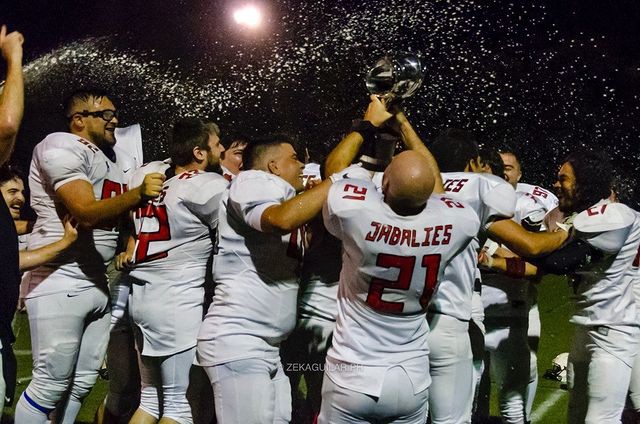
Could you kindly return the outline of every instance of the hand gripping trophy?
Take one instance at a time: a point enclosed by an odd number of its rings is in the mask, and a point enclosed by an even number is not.
[[[423,80],[423,69],[421,60],[417,55],[410,53],[400,53],[396,55],[388,54],[377,60],[372,68],[368,72],[365,80],[367,89],[370,93],[378,96],[383,99],[387,107],[413,95],[421,85]],[[397,134],[383,129],[377,131],[374,144],[364,142],[359,159],[363,167],[372,171],[383,171],[390,161],[395,149],[398,138]]]

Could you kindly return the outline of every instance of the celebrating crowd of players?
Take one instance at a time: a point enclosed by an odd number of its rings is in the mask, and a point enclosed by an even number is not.
[[[7,398],[15,391],[15,360],[10,347],[14,340],[9,324],[16,306],[19,278],[31,329],[33,378],[16,403],[16,423],[74,422],[86,396],[95,383],[107,352],[111,388],[96,422],[263,423],[305,422],[332,423],[468,423],[488,418],[487,380],[495,382],[503,422],[529,423],[537,384],[536,349],[541,332],[534,283],[547,273],[567,275],[576,292],[575,335],[568,366],[569,423],[619,423],[629,390],[634,408],[640,409],[640,364],[635,364],[640,336],[635,293],[639,288],[640,214],[616,200],[612,192],[612,166],[605,153],[576,149],[561,164],[555,186],[558,197],[539,187],[520,183],[520,163],[516,152],[481,150],[468,131],[445,129],[427,148],[401,110],[372,95],[368,109],[322,163],[322,173],[308,176],[291,139],[282,134],[251,140],[237,136],[222,142],[218,125],[196,118],[179,118],[174,123],[166,160],[140,164],[118,135],[118,110],[106,92],[80,88],[63,105],[69,131],[50,134],[34,148],[28,179],[31,206],[37,216],[25,248],[18,253],[16,231],[29,232],[20,219],[24,187],[20,174],[5,167],[0,175],[3,251],[8,265],[2,276],[2,355]],[[0,104],[0,130],[2,163],[9,156],[22,112],[21,35],[1,29],[0,48],[9,68]],[[304,396],[298,390],[302,375],[307,386]],[[383,146],[403,144],[399,154]]]

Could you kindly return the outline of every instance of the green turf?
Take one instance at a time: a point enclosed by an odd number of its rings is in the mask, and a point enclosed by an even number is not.
[[[574,306],[570,298],[571,291],[564,278],[554,277],[547,277],[539,287],[539,303],[542,325],[542,335],[538,356],[538,365],[540,377],[538,392],[534,406],[534,414],[535,422],[552,424],[566,422],[567,393],[559,388],[559,383],[543,379],[542,375],[546,369],[550,367],[552,359],[559,353],[568,351],[571,339],[572,328],[568,321]],[[14,347],[18,353],[18,378],[28,377],[31,372],[31,356],[25,353],[30,350],[29,329],[26,315],[20,313],[16,318],[14,325],[17,336],[17,341]],[[91,395],[87,398],[78,418],[80,422],[89,423],[93,421],[93,416],[107,389],[107,382],[99,380]],[[535,411],[548,400],[558,399],[551,405],[543,416],[536,416]],[[497,402],[492,389],[492,396],[491,409],[492,415],[498,415]],[[14,413],[14,408],[5,408],[6,420],[10,421]],[[26,387],[29,381],[18,385],[18,396]]]

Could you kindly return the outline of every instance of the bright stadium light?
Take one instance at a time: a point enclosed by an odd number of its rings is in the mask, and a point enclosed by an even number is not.
[[[243,7],[236,10],[233,15],[234,19],[237,24],[245,26],[251,28],[256,28],[261,24],[262,20],[262,13],[256,6],[248,5]]]

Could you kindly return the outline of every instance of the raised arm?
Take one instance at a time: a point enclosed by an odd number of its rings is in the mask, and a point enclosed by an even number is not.
[[[93,228],[105,224],[109,225],[116,219],[142,202],[156,197],[160,194],[165,177],[162,173],[151,173],[146,175],[141,185],[118,196],[101,200],[96,200],[94,194],[92,185],[87,180],[75,180],[60,186],[56,192],[68,210],[76,219],[80,225]]]
[[[22,50],[23,36],[18,32],[12,32],[7,35],[7,28],[3,25],[0,31],[0,48],[3,57],[7,63],[6,79],[0,95],[0,165],[6,163],[12,153],[20,124],[23,115],[24,105],[24,88],[22,68]]]
[[[403,111],[396,107],[393,111],[396,125],[396,129],[400,134],[404,143],[408,149],[418,152],[426,158],[429,163],[430,168],[433,170],[435,179],[434,193],[444,193],[443,183],[440,171],[436,160],[418,135],[407,118]]]
[[[386,110],[384,103],[375,95],[370,95],[370,102],[363,118],[365,128],[368,121],[371,125],[370,130],[354,131],[349,132],[330,153],[325,162],[325,174],[327,177],[349,166],[356,157],[361,147],[368,132],[370,136],[374,136],[376,129],[393,116]]]

